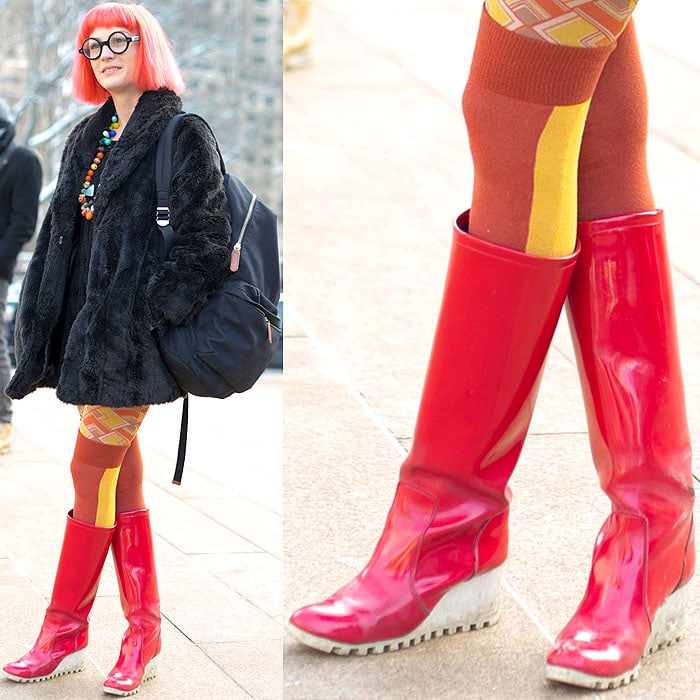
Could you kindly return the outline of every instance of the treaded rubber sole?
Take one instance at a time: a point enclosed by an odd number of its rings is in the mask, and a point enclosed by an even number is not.
[[[447,635],[476,630],[495,624],[499,618],[499,597],[502,566],[455,585],[446,592],[425,620],[405,636],[358,644],[349,644],[311,634],[290,623],[289,630],[302,644],[323,652],[343,656],[352,655],[363,656],[401,650],[415,646],[419,643]]]
[[[685,585],[670,595],[656,612],[649,637],[645,646],[642,658],[674,644],[681,639],[684,625],[686,603],[689,593],[689,585]],[[632,682],[638,677],[641,663],[641,658],[633,668],[621,674],[610,677],[598,676],[562,666],[547,664],[545,674],[547,679],[571,685],[598,690],[614,689]]]
[[[131,690],[123,690],[102,684],[104,693],[124,697],[135,695],[143,684],[144,683],[154,678],[157,673],[157,655],[146,665],[141,683],[135,688]]]
[[[68,655],[63,658],[54,671],[43,676],[28,678],[13,674],[4,669],[3,670],[4,675],[10,680],[21,683],[30,683],[39,682],[52,679],[61,676],[82,671],[84,668],[84,648]]]

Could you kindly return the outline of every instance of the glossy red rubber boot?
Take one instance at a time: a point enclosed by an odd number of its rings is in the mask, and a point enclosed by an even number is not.
[[[588,688],[612,689],[636,679],[642,657],[677,640],[681,634],[685,601],[695,564],[691,454],[676,333],[670,273],[665,244],[662,212],[655,211],[580,224],[581,253],[569,291],[568,310],[585,401],[592,451],[602,488],[612,501],[612,511],[597,537],[587,590],[574,616],[557,638],[547,661],[546,675],[549,679]]]
[[[116,529],[112,545],[114,561],[118,579],[122,607],[129,626],[123,637],[119,659],[102,686],[105,693],[126,696],[135,694],[142,683],[155,677],[157,657],[161,649],[161,626],[160,605],[154,559],[153,543],[148,509],[116,514]]]
[[[72,519],[72,511],[67,518],[64,538],[51,599],[38,637],[32,649],[17,661],[4,666],[3,671],[9,679],[20,682],[36,682],[79,671],[84,667],[84,650],[88,642],[88,616],[95,598],[101,573],[115,528],[100,528]]]
[[[537,258],[487,242],[467,234],[468,214],[464,213],[457,220],[443,299],[410,452],[401,468],[396,493],[381,537],[368,565],[357,577],[325,601],[296,610],[290,621],[290,631],[305,645],[338,655],[377,653],[404,648],[444,634],[483,627],[498,620],[499,569],[507,557],[509,492],[507,483],[521,451],[534,406],[544,360],[563,305],[576,254],[560,259]]]

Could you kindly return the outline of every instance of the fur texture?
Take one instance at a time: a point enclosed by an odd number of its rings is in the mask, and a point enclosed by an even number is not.
[[[95,202],[93,242],[85,303],[70,331],[63,361],[59,367],[57,344],[62,336],[62,316],[73,238],[81,228],[77,198],[86,168],[93,158],[101,134],[115,110],[111,99],[75,128],[67,140],[55,193],[40,231],[22,291],[16,330],[17,370],[6,391],[13,398],[20,398],[39,387],[56,387],[57,397],[66,403],[117,406],[156,404],[173,400],[183,394],[160,357],[156,335],[167,324],[180,324],[190,320],[226,275],[230,226],[226,209],[223,177],[215,144],[207,128],[195,118],[184,119],[175,136],[174,163],[175,173],[171,198],[171,216],[177,236],[166,262],[159,259],[160,232],[155,222],[155,157],[157,142],[168,121],[181,110],[181,100],[169,90],[144,92],[125,130],[104,165]]]

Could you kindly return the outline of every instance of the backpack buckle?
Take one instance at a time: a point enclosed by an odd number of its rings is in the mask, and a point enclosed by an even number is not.
[[[170,225],[170,211],[169,207],[162,207],[158,206],[156,209],[156,222],[158,226],[164,227]]]

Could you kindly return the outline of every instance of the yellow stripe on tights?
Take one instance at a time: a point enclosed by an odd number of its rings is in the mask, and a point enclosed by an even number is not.
[[[574,251],[576,239],[577,205],[577,182],[578,160],[584,125],[590,102],[590,100],[577,105],[555,106],[540,136],[536,152],[534,171],[532,206],[530,216],[526,252],[532,255],[544,257],[563,257]]]
[[[111,527],[115,524],[116,502],[116,488],[120,470],[119,466],[112,468],[107,468],[101,478],[98,493],[98,500],[95,521],[95,526],[104,528]]]

